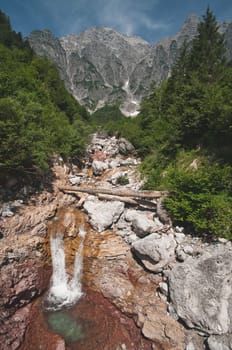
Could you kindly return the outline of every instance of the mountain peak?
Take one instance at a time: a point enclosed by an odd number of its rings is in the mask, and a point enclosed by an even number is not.
[[[79,40],[83,40],[87,42],[89,41],[96,40],[103,42],[108,42],[110,43],[113,39],[113,41],[118,40],[122,41],[122,40],[126,41],[131,45],[142,45],[147,46],[151,45],[148,42],[141,38],[137,36],[130,36],[119,32],[114,29],[109,27],[104,27],[97,26],[87,29],[84,31],[77,35],[70,34],[61,38],[61,40],[66,40],[69,38]]]
[[[181,32],[193,32],[195,34],[197,30],[198,26],[198,25],[200,22],[200,18],[199,16],[195,14],[190,14],[192,15],[188,16],[183,25],[181,29]]]
[[[143,39],[126,35],[108,27],[93,27],[86,30],[77,35],[68,35],[60,39],[55,38],[51,32],[33,32],[29,37],[29,42],[37,54],[47,56],[58,66],[61,76],[69,90],[79,102],[87,107],[89,111],[93,111],[104,106],[106,104],[118,104],[125,115],[135,115],[138,110],[142,97],[148,93],[151,85],[154,81],[159,84],[169,76],[178,56],[179,49],[185,41],[190,42],[196,35],[200,17],[194,14],[188,17],[184,23],[180,31],[175,35],[160,41],[154,45],[151,45]],[[232,28],[232,23],[223,23],[223,30],[226,34],[227,42],[232,54]]]
[[[184,23],[184,25],[187,24],[191,23],[192,24],[198,24],[200,21],[200,17],[196,14],[190,14],[186,19]]]

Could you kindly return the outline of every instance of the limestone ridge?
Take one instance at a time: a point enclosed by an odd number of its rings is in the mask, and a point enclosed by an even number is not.
[[[45,30],[41,31],[40,30],[36,30],[31,34],[32,38],[32,43],[30,40],[31,45],[32,45],[35,52],[40,56],[45,56],[47,57],[55,63],[60,73],[61,78],[66,82],[69,80],[68,76],[66,72],[67,66],[66,56],[66,52],[65,51],[61,45],[60,40],[53,35],[49,30]],[[33,40],[34,37],[35,40]],[[32,44],[33,41],[33,46]]]
[[[140,38],[127,36],[107,27],[97,27],[91,28],[77,35],[68,35],[62,38],[58,39],[49,30],[37,31],[33,31],[28,37],[30,44],[37,54],[41,56],[46,56],[56,64],[67,88],[79,102],[87,107],[89,111],[94,111],[102,107],[106,104],[112,104],[119,103],[122,112],[126,115],[137,115],[141,99],[148,91],[153,81],[159,84],[170,75],[172,67],[176,60],[178,52],[184,41],[191,41],[196,34],[198,25],[200,18],[195,15],[191,15],[185,22],[179,32],[175,35],[160,41],[152,45]],[[220,26],[221,32],[225,32],[229,54],[232,55],[232,24],[225,22]]]

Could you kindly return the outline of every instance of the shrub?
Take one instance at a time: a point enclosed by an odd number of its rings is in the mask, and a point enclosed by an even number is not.
[[[117,178],[117,184],[121,185],[122,186],[129,184],[129,180],[127,176],[125,175],[123,175]]]
[[[171,167],[166,175],[166,181],[172,191],[170,197],[166,198],[165,204],[173,219],[176,223],[185,226],[190,232],[203,235],[219,236],[228,238],[232,238],[232,224],[231,220],[232,214],[231,183],[232,168],[228,166],[221,167],[217,164],[210,165],[209,163],[201,165],[198,170],[178,168]]]

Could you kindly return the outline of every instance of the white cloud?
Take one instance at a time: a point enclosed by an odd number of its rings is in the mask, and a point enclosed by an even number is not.
[[[123,33],[130,35],[141,35],[145,32],[153,32],[159,30],[163,30],[167,27],[166,23],[161,22],[154,19],[155,11],[156,7],[161,0],[74,0],[57,0],[53,1],[49,0],[41,0],[38,2],[35,0],[31,0],[31,6],[27,5],[27,9],[31,17],[40,17],[40,23],[53,31],[55,31],[58,36],[70,33],[76,34],[83,30],[93,26],[106,26],[111,27]],[[29,0],[25,0],[25,2],[29,2]]]
[[[101,9],[98,14],[99,21],[106,25],[114,27],[120,31],[129,35],[135,34],[141,31],[142,28],[150,30],[166,29],[169,26],[165,23],[160,21],[156,21],[152,19],[152,9],[157,5],[159,1],[157,0],[150,1],[146,0],[142,2],[139,0],[101,0]]]
[[[140,23],[146,27],[147,29],[154,30],[165,29],[169,28],[169,24],[165,22],[159,21],[154,21],[149,17],[145,15],[141,15],[140,19]]]

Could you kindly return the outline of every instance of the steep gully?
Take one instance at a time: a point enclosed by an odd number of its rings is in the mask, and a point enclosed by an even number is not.
[[[103,135],[95,135],[87,150],[85,168],[79,169],[73,165],[68,167],[59,160],[54,163],[53,170],[55,176],[51,190],[32,195],[26,204],[21,204],[14,215],[2,209],[1,226],[2,239],[0,240],[1,290],[0,312],[1,316],[0,339],[0,349],[5,350],[65,350],[75,349],[84,350],[164,350],[203,349],[204,338],[185,328],[170,315],[171,309],[167,312],[167,291],[166,276],[172,268],[177,254],[180,261],[190,259],[194,255],[200,255],[202,250],[207,249],[207,245],[196,239],[194,249],[179,228],[172,228],[156,200],[145,201],[136,204],[126,203],[112,197],[92,195],[80,192],[65,193],[62,189],[72,185],[96,189],[118,188],[122,190],[138,190],[142,183],[136,170],[139,161],[132,146],[125,139],[108,138]],[[58,298],[63,302],[69,304],[70,300],[67,295],[78,299],[83,292],[82,296],[74,306],[54,311],[57,306],[57,286],[64,282],[63,289],[58,288]],[[75,273],[81,274],[80,259],[83,243],[83,264],[82,285],[76,284]],[[53,278],[49,284],[52,273],[51,248],[53,259],[55,254],[60,253],[58,274],[53,260]],[[126,177],[128,184],[121,186],[119,181]],[[143,244],[150,236],[153,240],[144,248]],[[220,317],[225,325],[226,319],[221,312]],[[224,299],[227,306],[229,295]],[[156,247],[151,248],[155,241]]]

